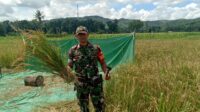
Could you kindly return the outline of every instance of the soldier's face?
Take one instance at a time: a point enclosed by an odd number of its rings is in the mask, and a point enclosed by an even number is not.
[[[79,42],[84,43],[88,41],[88,38],[89,34],[87,33],[80,33],[75,36],[78,38]]]

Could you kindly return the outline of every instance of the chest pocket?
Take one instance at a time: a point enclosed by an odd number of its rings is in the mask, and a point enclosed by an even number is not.
[[[97,49],[96,49],[93,47],[90,48],[86,47],[87,48],[83,48],[77,49],[74,53],[74,57],[73,61],[75,62],[76,66],[82,66],[80,67],[91,66],[96,66],[97,62]]]

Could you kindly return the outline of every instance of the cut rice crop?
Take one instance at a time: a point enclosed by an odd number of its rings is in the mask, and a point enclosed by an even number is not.
[[[64,81],[70,82],[74,80],[73,74],[68,66],[65,65],[65,56],[63,56],[60,49],[54,45],[50,44],[45,38],[44,34],[42,32],[36,31],[38,32],[33,31],[30,31],[26,32],[22,32],[23,36],[27,37],[25,38],[26,44],[25,43],[26,49],[26,54],[28,58],[30,57],[34,57],[38,59],[41,63],[43,65],[37,65],[39,66],[43,66],[47,67],[50,71],[48,71],[54,74],[58,75],[64,79],[66,80]],[[26,66],[30,66],[32,65],[28,65]]]

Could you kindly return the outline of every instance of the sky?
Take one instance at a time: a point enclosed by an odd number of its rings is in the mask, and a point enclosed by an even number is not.
[[[79,17],[88,16],[92,16],[96,15],[112,19],[118,19],[122,18],[131,19],[139,19],[145,21],[160,20],[164,20],[187,19],[192,19],[200,17],[200,0],[0,0],[0,21],[8,20],[12,21],[19,20],[33,20],[36,10],[41,10],[44,15],[46,20],[58,18],[75,17],[77,16],[77,3],[79,7],[78,9]]]

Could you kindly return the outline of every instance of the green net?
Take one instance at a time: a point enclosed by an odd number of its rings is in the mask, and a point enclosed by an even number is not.
[[[132,62],[134,57],[134,44],[135,40],[132,34],[128,36],[120,37],[115,37],[104,39],[89,39],[90,42],[94,44],[98,44],[101,48],[105,56],[105,58],[107,65],[113,68],[121,63],[130,62]],[[60,47],[63,54],[64,55],[66,55],[71,47],[79,43],[78,42],[76,39],[67,39],[69,40],[65,40],[51,41],[49,42]],[[47,72],[48,70],[49,69],[44,66],[41,65],[43,65],[40,60],[39,60],[34,57],[29,57],[27,61],[28,65],[27,69],[44,72]],[[66,62],[67,64],[67,60],[66,58]],[[41,66],[38,66],[39,65]]]
[[[75,95],[75,91],[73,91],[73,85],[70,85],[66,83],[58,77],[54,78],[52,78],[52,74],[50,74],[41,67],[39,63],[41,63],[36,59],[30,59],[32,58],[28,59],[28,63],[30,63],[34,65],[34,66],[29,67],[27,71],[19,73],[11,74],[3,74],[3,76],[0,80],[0,112],[29,112],[36,108],[43,108],[43,106],[62,101],[71,101],[76,99]],[[91,43],[100,45],[105,56],[106,63],[111,67],[113,68],[122,63],[133,62],[135,41],[134,37],[132,35],[130,36],[120,37],[116,37],[104,39],[91,39],[89,40]],[[43,87],[32,87],[24,86],[24,77],[29,76],[36,76],[38,75],[43,75],[45,78],[45,86]],[[63,54],[66,54],[68,52],[69,48],[76,44],[77,44],[77,40],[73,39],[68,40],[50,41],[61,48]]]
[[[14,74],[3,74],[3,78],[1,79],[0,80],[0,112],[30,112],[35,108],[40,108],[43,106],[61,101],[67,101],[74,100],[75,98],[75,93],[73,90],[73,86],[65,83],[62,80],[53,82],[53,79],[49,77],[53,75],[44,72],[40,72],[28,71],[27,72],[23,72]],[[24,80],[23,82],[24,77],[29,76],[36,76],[38,75],[43,75],[45,78],[45,86],[43,87],[32,87],[24,86]]]

